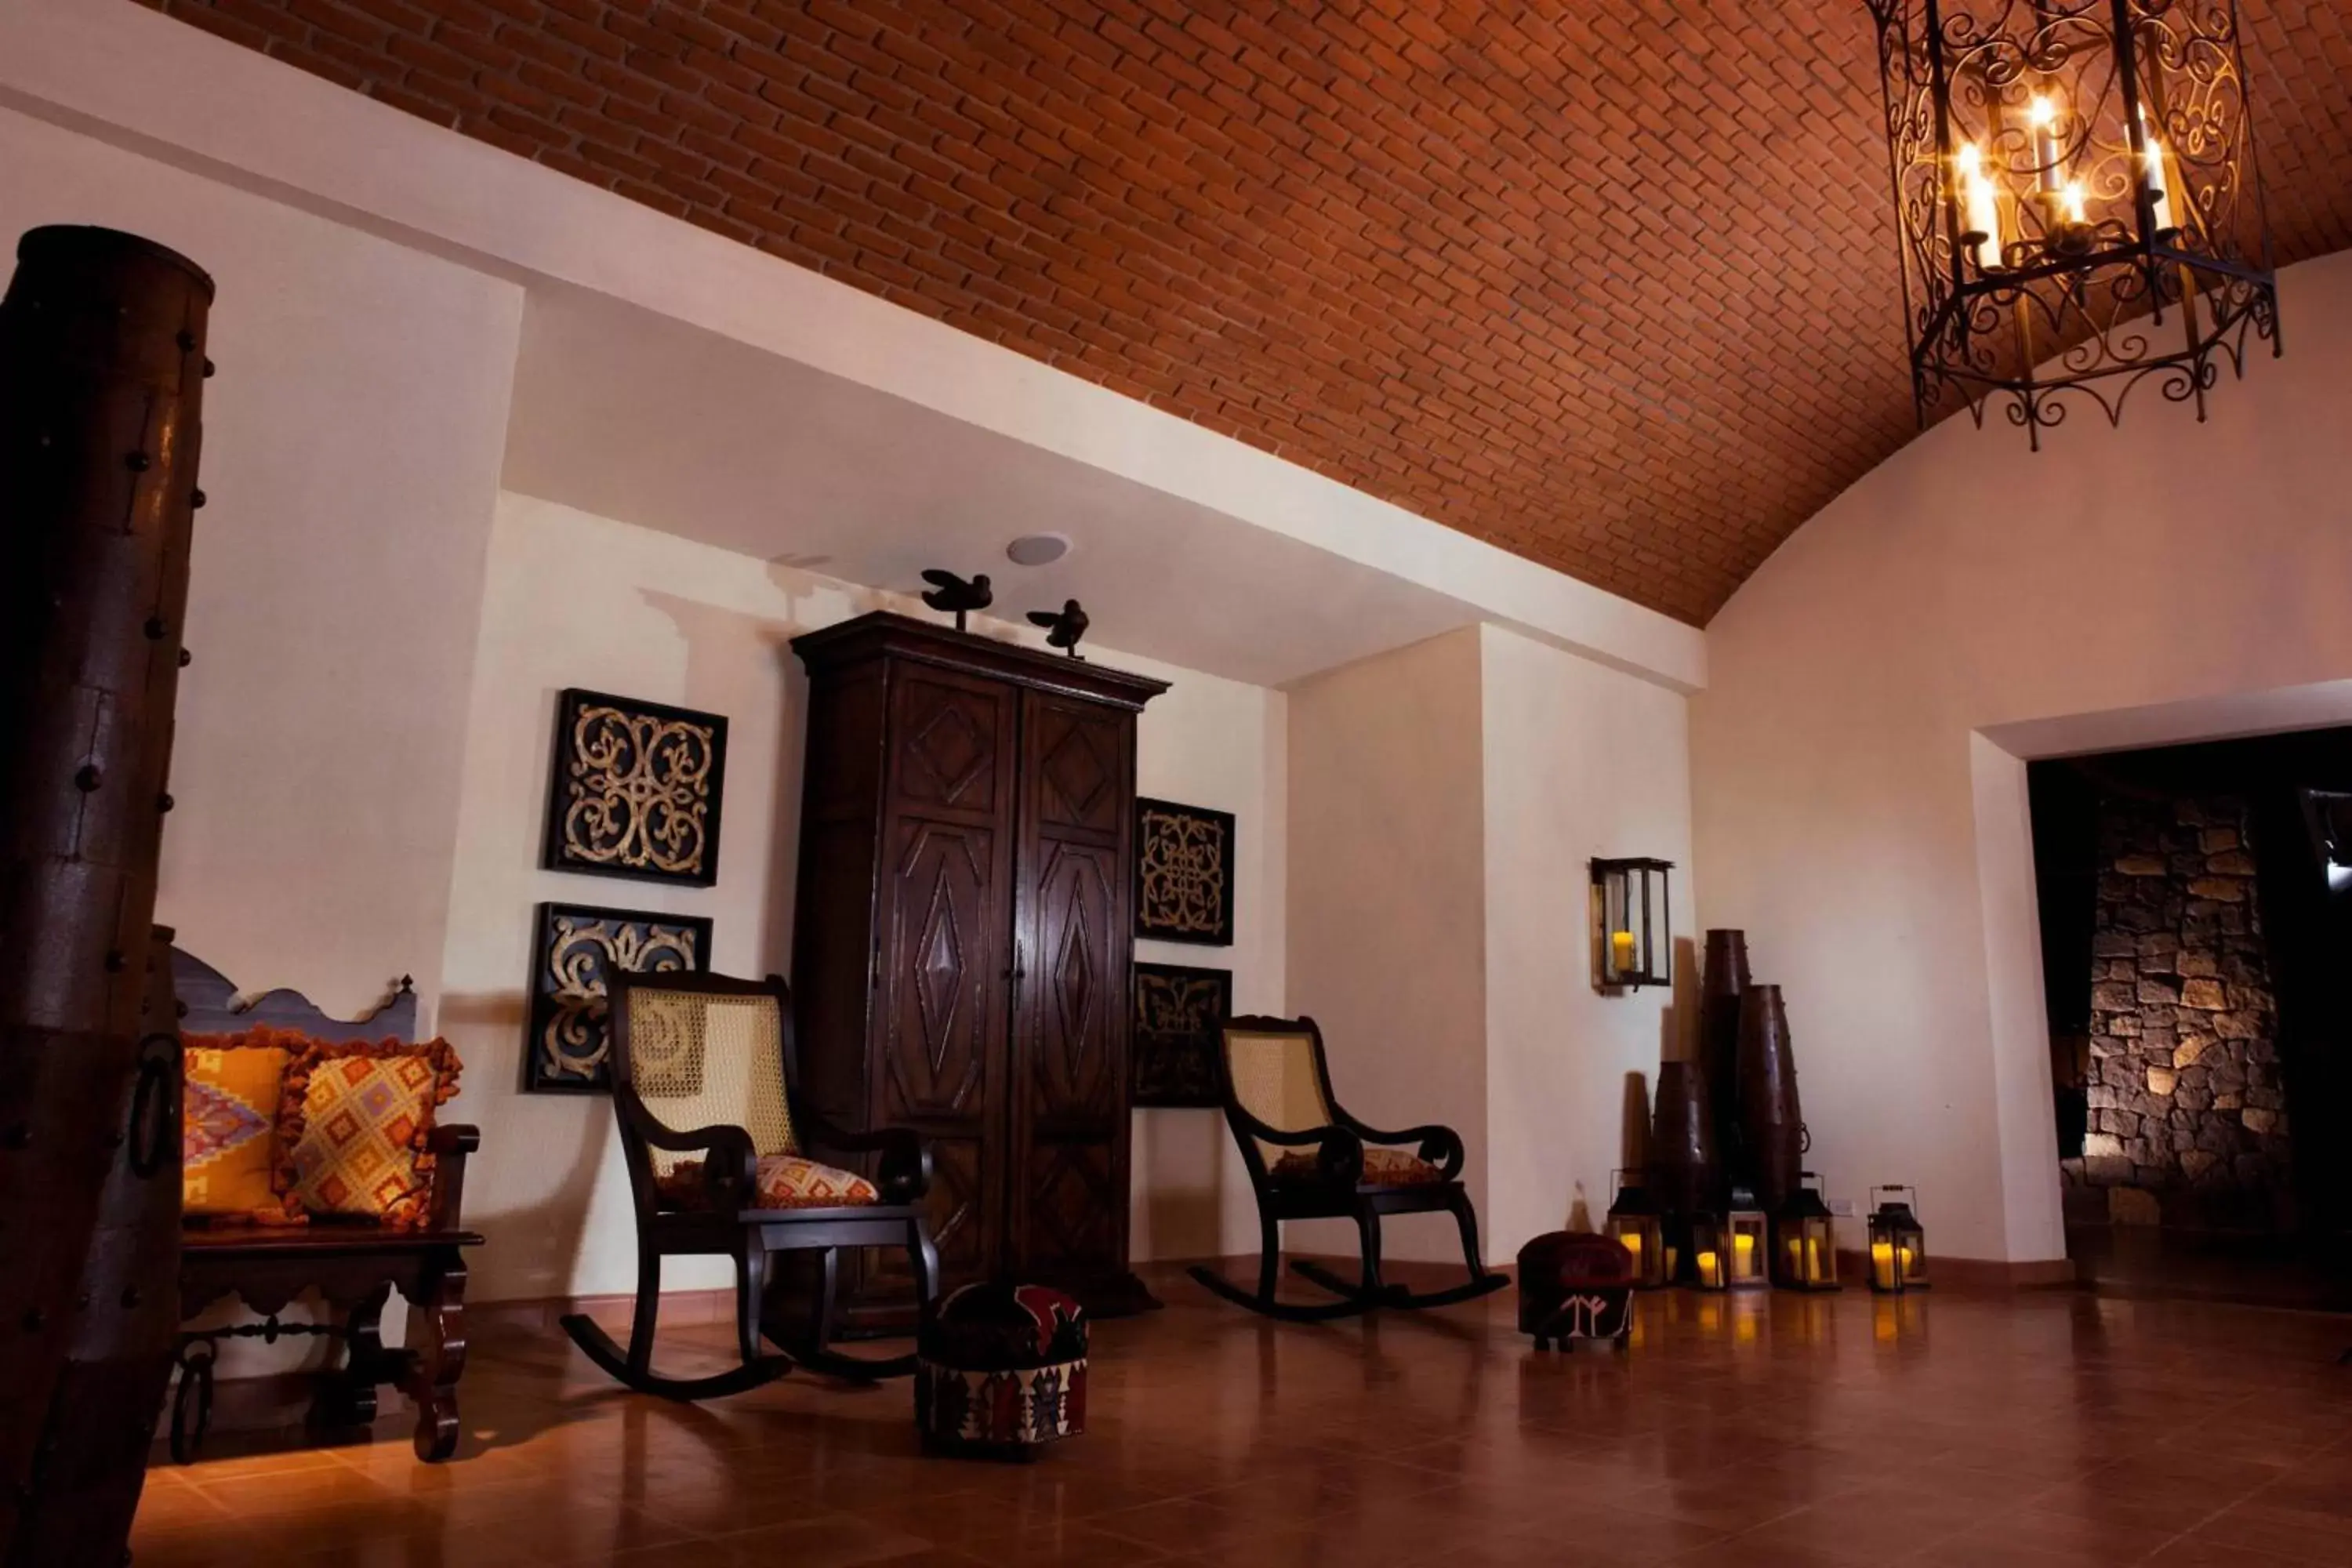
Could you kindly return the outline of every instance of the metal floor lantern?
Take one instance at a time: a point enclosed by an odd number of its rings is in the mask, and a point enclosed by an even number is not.
[[[1876,26],[1915,391],[1921,423],[1963,398],[1979,425],[1994,400],[2038,448],[2041,430],[2062,424],[2078,393],[2117,423],[2131,390],[2153,376],[2166,400],[2194,403],[2200,419],[2223,361],[2242,375],[2249,334],[2280,351],[2269,229],[2251,126],[2236,0],[1865,0]]]

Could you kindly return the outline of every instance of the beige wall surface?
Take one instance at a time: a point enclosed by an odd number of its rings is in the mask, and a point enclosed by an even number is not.
[[[1612,1169],[1640,1163],[1659,1061],[1685,1054],[1685,1037],[1696,978],[1688,946],[1696,916],[1691,891],[1690,799],[1686,700],[1680,694],[1491,626],[1482,630],[1488,1193],[1485,1219],[1490,1256],[1507,1259],[1528,1237],[1566,1226],[1579,1208],[1597,1226],[1610,1203]],[[1675,861],[1669,881],[1675,986],[1605,994],[1594,987],[1589,861],[1635,855]]]
[[[713,969],[736,975],[789,971],[806,682],[788,639],[877,607],[930,614],[911,602],[510,492],[500,497],[488,555],[450,912],[440,1025],[470,1067],[464,1092],[448,1113],[481,1125],[484,1143],[468,1178],[468,1215],[490,1238],[476,1269],[475,1296],[488,1300],[621,1291],[634,1287],[634,1231],[609,1102],[601,1096],[525,1094],[520,1087],[533,907],[547,900],[706,915],[715,920]],[[720,879],[706,890],[537,869],[556,692],[574,685],[727,714],[730,724]],[[1139,723],[1139,776],[1143,792],[1234,811],[1239,818],[1235,945],[1228,950],[1150,945],[1142,956],[1234,968],[1238,1005],[1276,1007],[1283,995],[1282,697],[1273,692],[1122,656],[1088,644],[1090,658],[1172,681]],[[1217,1112],[1166,1110],[1137,1113],[1133,1202],[1136,1257],[1211,1255],[1253,1231],[1245,1181]],[[717,1286],[730,1277],[725,1264],[672,1263],[665,1279],[673,1289]]]
[[[1288,1011],[1314,1016],[1323,1028],[1336,1094],[1349,1112],[1380,1128],[1444,1122],[1462,1134],[1469,1160],[1463,1177],[1484,1214],[1487,1180],[1484,838],[1480,744],[1480,634],[1474,626],[1326,672],[1289,689]],[[1444,1216],[1412,1216],[1391,1222],[1387,1253],[1398,1258],[1460,1258],[1454,1224]],[[1290,1246],[1350,1252],[1355,1234],[1334,1221],[1290,1227]]]
[[[96,224],[134,231],[182,250],[216,280],[208,345],[220,374],[206,384],[201,478],[211,501],[196,521],[186,642],[195,659],[182,679],[158,912],[192,951],[250,990],[293,984],[332,1011],[352,1016],[383,999],[387,981],[408,971],[429,995],[437,978],[483,554],[493,510],[522,300],[517,287],[14,113],[0,111],[0,237],[44,223]]]
[[[2234,698],[2352,676],[2352,255],[2292,268],[2280,280],[2287,355],[2252,359],[2242,383],[2223,374],[2204,425],[2143,385],[2116,430],[2084,408],[2036,454],[1997,416],[1984,431],[1950,419],[1864,479],[1791,538],[1710,625],[1710,687],[1691,700],[1702,923],[1746,928],[1757,978],[1785,984],[1814,1164],[1840,1197],[1881,1182],[1916,1182],[1932,1247],[1960,1256],[2039,1259],[2063,1252],[2039,982],[2021,811],[2021,763],[1979,731],[2149,705],[2194,702],[2208,724],[2225,725]],[[2145,739],[2196,739],[2195,725]]]

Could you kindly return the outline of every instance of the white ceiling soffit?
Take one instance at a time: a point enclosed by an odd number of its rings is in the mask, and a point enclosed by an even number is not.
[[[1234,552],[1249,531],[1264,534],[1229,574],[1163,582],[1167,615],[1201,614],[1208,587],[1239,583],[1246,598],[1220,613],[1262,635],[1286,617],[1341,618],[1360,591],[1376,595],[1370,610],[1436,601],[1681,690],[1705,685],[1705,639],[1701,631],[1167,414],[825,278],[399,111],[132,4],[63,0],[0,0],[0,102],[520,281],[559,312],[564,289],[586,290],[825,375],[1090,471],[1040,483],[1070,500],[1042,508],[1024,496],[1020,518],[985,518],[997,553],[1013,532],[1057,526],[1060,510],[1087,510],[1090,484],[1109,483],[1121,532],[1175,528],[1205,532],[1133,557],[1203,564]],[[1252,561],[1291,561],[1294,548],[1312,550],[1328,566],[1259,577]],[[1401,600],[1350,580],[1359,567],[1399,581]],[[671,518],[619,516],[683,531],[704,523],[669,504]],[[1381,647],[1427,635],[1415,622],[1389,628]],[[1289,591],[1301,581],[1324,581],[1331,604]],[[827,548],[787,541],[771,553],[824,554]],[[1012,473],[1019,459],[990,452],[982,466]],[[929,555],[965,540],[934,537]],[[1078,574],[1089,550],[1064,564]]]
[[[1004,619],[1082,599],[1097,640],[1129,652],[1255,684],[1275,685],[1477,621],[1475,606],[1151,488],[782,357],[583,290],[535,289],[529,296],[503,481],[509,489],[854,583],[914,594],[924,567],[991,574]],[[1023,569],[1003,553],[1013,537],[1045,531],[1067,535],[1072,551],[1052,565]]]
[[[2029,760],[2126,751],[2334,727],[2352,723],[2352,680],[2335,680],[2122,709],[1987,725],[1980,733],[2012,754]]]

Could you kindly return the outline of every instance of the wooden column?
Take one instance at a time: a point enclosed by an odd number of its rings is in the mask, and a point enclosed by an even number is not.
[[[0,312],[0,1565],[121,1562],[176,1333],[180,1166],[177,1039],[168,962],[152,925],[187,586],[211,280],[189,261],[149,241],[100,228],[49,227],[26,233]]]

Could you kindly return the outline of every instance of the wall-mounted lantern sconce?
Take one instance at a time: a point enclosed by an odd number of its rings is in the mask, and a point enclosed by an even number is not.
[[[1630,989],[1671,984],[1672,942],[1667,885],[1673,863],[1651,858],[1591,860],[1596,922],[1598,984],[1604,989]]]

